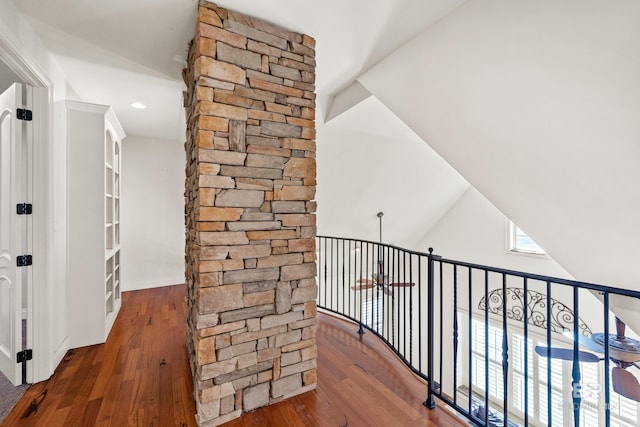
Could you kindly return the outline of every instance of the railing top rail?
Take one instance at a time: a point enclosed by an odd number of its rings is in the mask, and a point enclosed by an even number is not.
[[[613,287],[568,279],[554,277],[489,266],[450,259],[439,257],[441,256],[432,255],[439,262],[464,267],[513,276],[574,287],[582,288],[598,292],[605,292],[640,299],[640,292],[632,290]],[[422,252],[408,249],[388,244],[360,239],[329,236],[317,236],[318,238],[342,240],[378,245],[389,248],[398,250],[418,256],[429,257],[429,253]]]

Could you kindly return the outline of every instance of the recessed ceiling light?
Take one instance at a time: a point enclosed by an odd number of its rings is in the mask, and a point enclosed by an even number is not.
[[[147,108],[146,105],[140,102],[134,102],[130,104],[133,108],[140,109],[145,109]]]

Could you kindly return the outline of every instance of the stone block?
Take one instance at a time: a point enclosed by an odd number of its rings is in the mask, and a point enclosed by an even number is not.
[[[284,186],[282,189],[281,200],[301,200],[305,201],[314,199],[316,191],[316,187],[306,186]]]
[[[307,64],[303,62],[298,61],[288,58],[282,57],[278,59],[278,64],[286,67],[301,70],[299,71],[315,72],[315,68],[313,65]]]
[[[253,40],[249,40],[247,45],[247,49],[258,53],[270,56],[277,57],[281,57],[281,49],[270,46],[264,43],[258,42]]]
[[[286,345],[295,343],[301,341],[301,330],[296,330],[281,334],[275,336],[275,348],[281,348]]]
[[[317,368],[316,368],[309,370],[302,373],[303,385],[307,386],[318,383],[317,382]]]
[[[284,377],[309,370],[317,367],[316,358],[311,360],[307,360],[297,364],[291,365],[285,367],[281,367],[281,377]]]
[[[281,397],[286,394],[292,393],[302,387],[302,377],[300,373],[292,375],[286,376],[281,374],[281,378],[277,380],[272,382],[272,397],[276,398]]]
[[[317,286],[310,286],[312,287],[297,288],[292,290],[292,304],[303,303],[313,300],[317,299],[317,293],[318,291]]]
[[[249,240],[261,240],[284,239],[294,239],[297,235],[295,230],[276,230],[274,231],[248,231],[247,234]]]
[[[243,209],[239,208],[229,208],[207,207],[201,207],[196,211],[198,212],[197,217],[199,221],[220,221],[224,222],[229,221],[238,221],[243,213]]]
[[[202,23],[210,24],[219,27],[223,27],[222,22],[218,14],[213,10],[206,7],[199,7],[198,16],[199,25],[197,27],[196,33],[200,33],[202,30]]]
[[[303,312],[289,312],[288,313],[276,315],[270,315],[262,317],[261,321],[261,325],[262,329],[266,329],[282,325],[285,325],[303,319]]]
[[[195,60],[194,67],[194,75],[197,80],[201,75],[219,80],[240,84],[245,84],[246,76],[246,71],[235,65],[223,62],[204,56],[200,56]]]
[[[274,303],[275,297],[275,291],[265,291],[263,292],[258,292],[245,294],[243,297],[244,305],[245,307],[249,307],[259,305],[270,304]]]
[[[199,329],[198,333],[203,336],[213,336],[229,332],[244,329],[246,322],[244,320],[215,326]]]
[[[276,287],[276,280],[271,280],[269,281],[263,281],[243,283],[243,288],[245,293],[260,292],[268,290],[274,290]]]
[[[239,369],[243,369],[257,364],[257,352],[251,352],[253,353],[248,353],[240,356],[238,357],[238,361],[237,368]]]
[[[247,113],[250,119],[272,121],[282,123],[286,123],[286,118],[283,114],[265,111],[254,110]]]
[[[287,148],[291,149],[309,151],[316,151],[316,142],[303,139],[291,138],[282,138],[282,144],[283,148]]]
[[[310,214],[289,214],[287,215],[279,215],[278,218],[282,221],[282,225],[285,227],[308,226],[316,226],[316,215]]]
[[[216,200],[216,190],[211,188],[198,188],[198,203],[202,206],[213,206]]]
[[[287,265],[292,265],[301,264],[303,260],[302,254],[285,254],[281,255],[274,255],[263,258],[258,259],[258,268],[264,268],[280,266]]]
[[[242,35],[223,29],[224,28],[217,28],[223,25],[215,26],[203,24],[199,24],[199,32],[201,36],[220,41],[237,48],[245,48],[247,45],[247,38]]]
[[[240,190],[230,189],[228,190],[223,190],[216,195],[215,203],[217,207],[260,207],[264,200],[264,191],[248,190]]]
[[[289,312],[291,308],[291,297],[292,291],[290,282],[278,282],[276,286],[275,298],[275,302],[276,314],[281,314]]]
[[[201,187],[210,188],[227,189],[231,189],[235,187],[235,182],[230,177],[222,176],[200,175],[198,181],[198,185]]]
[[[314,345],[315,345],[316,342],[314,337],[313,339],[303,340],[296,343],[290,344],[283,347],[282,350],[284,352],[288,352],[298,350]]]
[[[218,376],[214,379],[214,384],[221,384],[227,382],[236,380],[242,378],[255,375],[259,372],[271,369],[273,366],[273,361],[265,361],[242,369],[238,369],[230,373],[225,374]],[[256,379],[257,382],[257,376]]]
[[[234,285],[227,285],[216,287],[203,288],[198,290],[198,302],[199,312],[205,314],[210,313],[228,311],[243,307],[243,292],[241,284],[236,284]]]
[[[238,334],[232,337],[232,344],[238,344],[251,341],[258,340],[283,333],[287,330],[287,325],[281,325],[271,328],[265,329],[263,328],[255,331],[249,332],[249,331]],[[257,321],[260,322],[260,319],[256,318]]]
[[[234,92],[236,95],[252,99],[267,102],[275,102],[276,94],[271,92],[259,89],[246,87],[244,86],[238,85],[234,87]]]
[[[259,317],[275,313],[275,308],[273,304],[269,305],[251,307],[220,313],[220,320],[223,324],[225,323],[252,318]]]
[[[276,148],[280,148],[280,140],[279,138],[260,136],[247,136],[247,145],[255,145],[259,146]],[[280,179],[282,178],[277,178]]]
[[[257,268],[259,269],[235,271],[229,271],[224,273],[224,283],[227,284],[236,283],[257,282],[275,280],[279,278],[280,273],[278,268],[263,268],[265,269]]]
[[[236,152],[246,152],[246,122],[234,120],[230,120],[229,125],[229,145],[230,149]]]
[[[256,29],[235,21],[228,20],[224,22],[224,27],[231,31],[245,36],[250,39],[265,43],[280,49],[288,49],[288,41],[282,38]]]
[[[243,410],[248,411],[267,405],[269,402],[269,395],[270,387],[269,383],[262,383],[264,384],[259,384],[253,387],[246,388],[243,392]]]
[[[244,268],[244,264],[242,260],[237,260],[225,259],[223,260],[211,260],[207,261],[203,260],[197,262],[197,266],[196,270],[201,273],[215,272],[222,271],[240,270]]]
[[[269,64],[268,59],[264,55],[262,58],[261,71],[251,70],[247,70],[247,79],[257,79],[269,81],[278,84],[283,84],[285,79],[269,74],[268,75]]]
[[[232,395],[230,396],[226,396],[220,400],[220,414],[223,415],[227,414],[233,411],[234,409],[235,401],[235,397],[236,396]]]
[[[196,360],[199,365],[203,365],[211,363],[216,362],[215,347],[215,338],[211,337],[201,338],[196,337],[195,341],[196,353]]]
[[[281,275],[280,280],[283,281],[297,280],[302,279],[316,277],[316,263],[306,263],[304,264],[288,266],[283,266],[281,270]]]
[[[198,234],[197,239],[197,243],[203,245],[245,245],[250,243],[245,232],[202,232]]]
[[[218,350],[217,355],[218,360],[222,361],[238,356],[249,353],[255,352],[256,350],[257,341],[251,341],[240,344],[234,345]]]
[[[258,360],[258,362],[260,362],[268,360],[273,360],[281,356],[281,349],[279,348],[266,348],[262,350],[258,350],[257,354]]]
[[[237,65],[243,68],[247,69],[261,70],[261,55],[257,53],[244,49],[244,46],[240,49],[229,45],[218,40],[217,47],[217,59],[226,62]]]
[[[296,125],[308,128],[313,128],[315,127],[315,123],[313,120],[309,120],[295,117],[287,117],[287,123]]]
[[[199,426],[202,426],[205,421],[213,419],[219,416],[220,412],[220,400],[216,400],[209,403],[203,403],[196,401],[196,409],[197,413],[196,416],[196,420]]]
[[[250,332],[255,332],[260,330],[260,319],[256,318],[252,319],[247,319],[246,323],[247,325],[247,331]]]
[[[258,383],[256,374],[252,374],[252,375],[247,376],[233,380],[232,384],[236,390],[241,390],[251,386],[257,385]]]
[[[271,252],[271,248],[270,245],[244,245],[242,246],[235,246],[229,248],[229,255],[231,259],[236,259],[257,258],[269,256]]]
[[[218,323],[219,319],[218,313],[213,313],[204,315],[200,314],[195,322],[195,326],[197,329],[206,328],[215,325]]]
[[[212,402],[215,400],[221,399],[229,396],[233,396],[235,391],[231,383],[227,383],[219,385],[212,385],[204,389],[200,390],[198,394],[200,402],[205,403]]]
[[[231,105],[239,107],[243,107],[249,109],[253,109],[264,110],[264,101],[256,100],[238,95],[233,91],[221,89],[214,89],[213,100],[219,103]]]
[[[197,81],[197,86],[202,86],[221,89],[226,90],[233,91],[235,87],[235,84],[228,82],[218,80],[207,77],[201,76]]]
[[[309,239],[295,239],[289,240],[289,252],[302,252],[315,251],[316,245],[316,240],[313,238]]]
[[[212,116],[222,117],[235,120],[240,120],[247,121],[247,110],[244,108],[215,102],[201,101],[196,104],[195,114],[207,115]]]
[[[258,376],[258,383],[264,383],[272,380],[273,378],[273,370],[267,370],[269,371],[264,371],[259,373]]]
[[[304,361],[312,360],[317,358],[317,346],[315,345],[300,350],[301,360]]]
[[[282,177],[283,171],[278,169],[262,168],[238,166],[221,166],[220,174],[229,177],[255,178],[262,179],[281,179]]]
[[[220,170],[220,166],[219,164],[209,163],[199,162],[198,165],[198,174],[203,175],[216,175],[218,174]]]
[[[297,98],[304,96],[304,92],[303,90],[288,86],[275,83],[270,81],[254,78],[249,78],[249,84],[251,88],[261,89],[267,91],[274,93],[279,94],[290,97]]]
[[[301,201],[273,201],[271,204],[271,211],[274,213],[306,213],[306,207],[305,202]]]
[[[268,111],[283,114],[287,116],[291,116],[293,114],[291,106],[274,103],[269,102],[265,102],[265,109]]]
[[[317,314],[317,308],[316,301],[309,301],[304,304],[304,318],[315,318]]]
[[[316,335],[316,327],[314,324],[313,326],[309,326],[304,328],[302,328],[302,340],[306,340],[314,338]]]
[[[251,167],[282,169],[284,168],[285,161],[284,157],[268,155],[256,154],[248,154],[247,157],[246,166]],[[310,200],[309,198],[304,200]]]
[[[271,74],[275,76],[285,78],[290,80],[297,81],[301,80],[301,74],[298,69],[292,68],[287,67],[273,63],[269,64]]]
[[[276,230],[281,228],[281,221],[243,221],[241,222],[232,222],[227,224],[227,228],[231,231],[237,231],[270,230]]]
[[[273,180],[252,178],[236,178],[236,187],[239,189],[257,190],[266,191],[273,191]]]
[[[210,131],[214,131],[227,132],[228,130],[229,119],[225,118],[209,116],[199,116],[198,119],[198,126],[199,130]]]
[[[301,362],[302,361],[301,356],[301,352],[299,350],[287,353],[283,353],[281,357],[281,366],[286,366]]]
[[[300,178],[316,178],[316,163],[315,159],[309,158],[292,158],[288,160],[285,166],[283,177]]]
[[[279,122],[267,121],[266,120],[261,122],[260,130],[261,134],[269,136],[278,137],[283,137],[300,138],[302,135],[302,127]]]
[[[237,362],[237,358],[230,359],[205,365],[201,365],[199,368],[199,374],[200,380],[206,380],[211,379],[215,377],[235,371]]]

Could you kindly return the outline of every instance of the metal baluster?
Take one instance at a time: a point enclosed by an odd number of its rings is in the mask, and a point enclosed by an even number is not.
[[[503,299],[502,320],[503,331],[502,344],[502,358],[503,380],[503,418],[505,427],[507,426],[508,418],[508,366],[509,368],[508,359],[507,316],[507,302],[506,297],[507,293],[506,288],[506,277],[505,273],[502,273],[502,283]]]
[[[411,365],[413,366],[412,358],[413,342],[413,300],[412,295],[413,297],[412,287],[409,287],[409,360]],[[413,283],[412,264],[413,256],[411,253],[409,256],[409,283]]]
[[[330,254],[330,258],[331,280],[331,284],[329,290],[329,297],[330,301],[329,304],[329,308],[333,308],[333,296],[334,278],[336,270],[334,270],[334,264],[335,260],[334,253],[334,248],[335,240],[333,237],[331,240]]]
[[[472,361],[472,347],[473,339],[472,316],[472,270],[470,266],[468,269],[468,331],[469,335],[468,344],[468,366],[469,388],[468,411],[470,415],[472,411],[473,378]]]
[[[402,327],[403,335],[403,349],[402,356],[406,359],[407,329],[407,302],[406,287],[403,287],[403,329]],[[403,273],[402,282],[406,282],[406,252],[404,251],[402,252],[403,258],[403,268],[402,275]]]
[[[441,395],[443,388],[443,331],[443,268],[443,264],[441,260],[439,263],[439,297],[440,301],[439,314],[439,377],[440,385],[439,390]]]
[[[363,327],[362,320],[363,312],[362,303],[363,287],[363,282],[357,283],[356,281],[356,286],[360,286],[358,294],[360,303],[359,306],[359,327],[358,334],[362,335],[365,333]],[[360,273],[360,281],[363,277],[363,257],[364,249],[361,241],[360,246],[360,263],[359,267]]]
[[[581,376],[579,358],[579,343],[578,339],[579,329],[579,312],[578,299],[579,287],[573,287],[573,311],[574,309],[573,336],[574,340],[573,347],[572,387],[574,423],[574,427],[580,427],[581,388]]]
[[[344,239],[340,239],[342,240],[342,298],[341,302],[342,310],[341,312],[344,312],[345,296],[345,285],[346,281],[345,268],[345,243],[346,243]]]
[[[428,295],[428,317],[427,346],[428,357],[427,368],[428,384],[427,399],[424,403],[425,406],[432,410],[436,408],[433,392],[435,388],[434,379],[434,306],[434,269],[433,248],[429,248],[427,277]],[[442,366],[442,360],[440,357],[440,366]],[[442,327],[441,322],[439,327]]]
[[[524,414],[524,427],[528,427],[529,423],[528,421],[529,417],[528,405],[529,397],[528,381],[529,381],[528,374],[529,376],[528,363],[528,316],[529,318],[528,309],[528,281],[526,277],[523,280],[524,302],[523,313],[524,345]]]
[[[488,421],[489,395],[489,327],[488,308],[489,304],[488,299],[488,289],[489,279],[488,270],[484,270],[485,272],[485,296],[484,294],[485,302],[484,331],[485,343],[485,379],[484,412],[485,410],[484,419]]]
[[[552,416],[552,403],[551,380],[551,359],[550,355],[551,343],[551,326],[550,322],[551,316],[551,285],[550,281],[546,281],[546,296],[547,294],[546,303],[547,311],[546,315],[547,323],[547,358],[547,405],[548,421],[548,425],[551,426]]]
[[[352,242],[350,239],[348,242],[348,277],[352,276],[351,275],[352,267],[351,269],[353,253],[352,250]],[[352,317],[351,308],[351,293],[350,288],[347,294],[347,303],[348,317]]]
[[[610,427],[611,418],[610,403],[610,370],[609,347],[609,293],[605,291],[604,296],[604,358],[605,400],[605,427]]]
[[[458,347],[458,317],[457,310],[458,306],[457,299],[457,266],[455,263],[453,266],[453,282],[454,287],[453,292],[453,358],[453,402],[457,405],[457,365],[458,357],[457,359]]]
[[[422,302],[421,283],[421,274],[422,256],[419,256],[418,261],[418,278],[417,282],[418,290],[418,370],[422,373],[422,310],[423,306]]]

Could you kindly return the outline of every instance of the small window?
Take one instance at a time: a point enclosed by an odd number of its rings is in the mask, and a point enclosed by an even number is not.
[[[538,245],[524,232],[513,222],[509,221],[509,248],[512,252],[541,255],[547,253]]]

